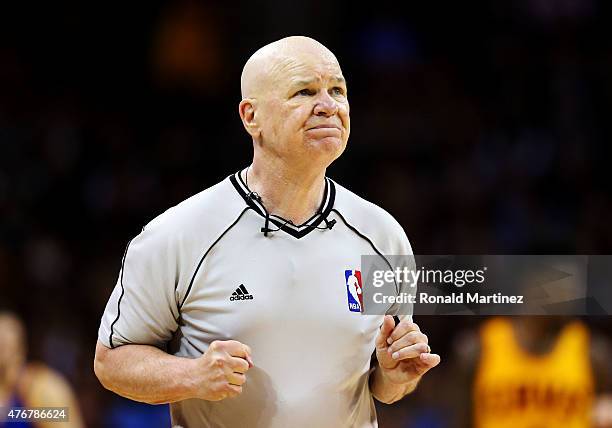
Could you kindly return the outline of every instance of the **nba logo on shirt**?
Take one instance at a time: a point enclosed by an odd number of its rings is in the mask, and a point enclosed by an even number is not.
[[[345,270],[345,281],[347,289],[347,293],[348,305],[349,310],[353,312],[362,312],[363,308],[362,286],[362,282],[361,273],[359,270]]]

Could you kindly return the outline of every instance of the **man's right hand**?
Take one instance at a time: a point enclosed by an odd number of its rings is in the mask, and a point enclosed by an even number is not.
[[[253,366],[250,347],[235,340],[227,341],[213,341],[203,356],[193,360],[193,378],[196,383],[196,397],[202,399],[210,401],[217,401],[239,395],[246,380],[246,371]]]

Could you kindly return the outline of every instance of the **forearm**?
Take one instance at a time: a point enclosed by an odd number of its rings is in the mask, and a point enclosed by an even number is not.
[[[154,404],[168,403],[182,400],[193,397],[195,388],[191,383],[190,368],[193,360],[170,355],[153,346],[143,345],[126,345],[113,349],[108,349],[98,342],[94,367],[96,375],[104,387],[120,395],[133,400]]]
[[[375,399],[383,403],[390,404],[399,400],[414,390],[418,383],[418,379],[408,383],[402,384],[393,383],[385,376],[383,371],[377,363],[375,371],[371,373],[369,381],[370,383],[370,390]]]

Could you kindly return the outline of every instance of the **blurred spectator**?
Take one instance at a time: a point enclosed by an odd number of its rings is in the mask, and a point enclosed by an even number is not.
[[[0,408],[12,408],[23,407],[27,408],[44,407],[68,407],[68,422],[64,423],[53,421],[36,421],[25,423],[14,422],[21,427],[45,428],[56,427],[82,427],[83,423],[78,403],[70,385],[60,374],[41,363],[26,362],[26,344],[24,327],[20,320],[13,314],[5,312],[0,312]],[[0,421],[0,426],[13,427],[13,422],[4,424]]]
[[[611,411],[609,395],[612,390],[612,372],[608,363],[612,355],[609,343],[599,335],[593,335],[582,321],[560,317],[546,317],[526,316],[513,318],[495,317],[482,323],[478,336],[467,334],[458,339],[456,353],[459,358],[456,373],[460,376],[462,385],[471,385],[471,405],[468,398],[470,394],[466,391],[456,393],[456,416],[464,425],[482,428],[577,427],[611,428],[612,420],[606,415]]]

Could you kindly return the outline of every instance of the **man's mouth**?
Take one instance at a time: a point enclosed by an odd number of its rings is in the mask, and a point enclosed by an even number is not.
[[[317,129],[336,129],[341,131],[341,129],[338,125],[330,124],[322,124],[312,127],[308,128],[308,130]]]

